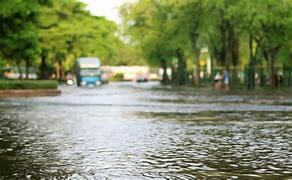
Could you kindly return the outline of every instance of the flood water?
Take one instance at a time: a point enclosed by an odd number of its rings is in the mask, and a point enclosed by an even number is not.
[[[63,95],[56,97],[18,98],[0,99],[0,179],[105,179],[292,179],[292,96],[257,96],[218,94],[189,88],[173,89],[166,87],[162,87],[157,83],[138,84],[130,82],[126,83],[114,83],[96,88],[61,87]]]

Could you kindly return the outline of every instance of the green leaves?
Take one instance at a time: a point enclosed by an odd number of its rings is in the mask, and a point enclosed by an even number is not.
[[[124,17],[124,22],[126,31],[126,35],[130,38],[130,42],[141,48],[144,55],[150,64],[156,65],[160,64],[161,59],[167,59],[171,61],[173,56],[176,56],[176,50],[180,48],[183,49],[190,49],[190,33],[192,24],[190,20],[189,14],[185,15],[185,11],[183,11],[185,2],[161,0],[162,1],[145,0],[141,0],[129,6],[124,6],[122,10]]]
[[[96,56],[103,60],[103,64],[114,64],[118,57],[119,49],[123,43],[116,34],[117,29],[116,24],[101,17],[92,16],[85,8],[85,4],[75,0],[0,0],[0,54],[5,59],[10,59],[12,64],[17,61],[28,60],[32,61],[36,59],[46,56],[46,63],[52,66],[58,61],[63,61],[68,71],[72,68],[75,59],[80,56]]]
[[[90,15],[85,9],[85,5],[77,1],[73,0],[59,1],[55,0],[52,7],[44,7],[39,17],[39,32],[42,45],[42,49],[46,49],[53,58],[64,57],[61,59],[66,60],[68,69],[74,65],[74,59],[80,56],[96,56],[101,59],[103,64],[111,64],[118,49],[118,44],[121,43],[119,39],[115,34],[117,28],[115,24],[103,18]],[[64,56],[56,56],[59,54],[64,54]],[[71,56],[71,60],[67,59]]]
[[[0,3],[0,20],[1,24],[0,31],[1,34],[0,43],[2,54],[6,59],[15,59],[13,60],[29,59],[33,60],[37,57],[40,51],[39,46],[38,37],[36,29],[34,25],[34,16],[36,11],[39,6],[38,2],[35,0],[26,0],[28,1],[20,0],[13,0],[9,1],[1,0]]]

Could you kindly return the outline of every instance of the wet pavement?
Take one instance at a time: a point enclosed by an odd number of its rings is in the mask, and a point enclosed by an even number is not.
[[[127,83],[114,83],[96,88],[78,88],[65,86],[61,87],[63,95],[56,97],[17,98],[0,99],[0,179],[38,179],[43,178],[56,179],[292,179],[292,96],[257,96],[218,94],[187,88],[174,89],[167,87],[162,87],[157,83],[138,84],[129,82]]]

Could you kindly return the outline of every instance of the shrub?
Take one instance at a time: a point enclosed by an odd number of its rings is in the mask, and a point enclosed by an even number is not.
[[[124,74],[122,73],[118,73],[114,75],[111,79],[111,81],[123,81],[124,79]]]
[[[57,81],[47,80],[0,80],[0,90],[18,89],[57,89],[58,87],[58,83]]]

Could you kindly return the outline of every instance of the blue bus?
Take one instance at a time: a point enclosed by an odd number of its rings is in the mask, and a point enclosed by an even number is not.
[[[101,73],[100,65],[100,61],[98,58],[92,57],[84,57],[78,59],[75,66],[76,80],[77,86],[85,86],[92,85],[97,86],[102,84]]]

